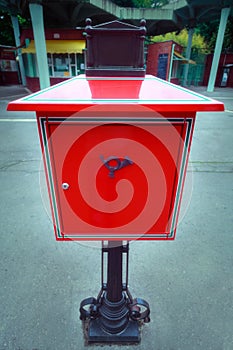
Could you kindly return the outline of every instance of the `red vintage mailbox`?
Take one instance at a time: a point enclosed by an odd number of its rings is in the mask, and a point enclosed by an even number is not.
[[[181,197],[194,126],[196,111],[224,110],[222,104],[152,76],[141,78],[112,78],[78,76],[65,82],[12,102],[8,105],[8,110],[36,110],[40,137],[46,170],[55,230],[57,240],[105,240],[109,239],[128,240],[174,239]]]
[[[109,241],[107,246],[103,243],[102,254],[108,253],[108,281],[104,284],[102,275],[102,289],[97,299],[89,298],[80,304],[81,319],[92,318],[89,330],[89,341],[139,341],[139,333],[136,324],[139,319],[149,320],[149,305],[142,299],[132,299],[128,289],[128,281],[122,284],[122,254],[126,253],[128,258],[128,244],[123,245],[123,241],[140,240],[173,240],[175,236],[182,193],[196,115],[196,111],[220,111],[224,109],[223,104],[206,97],[159,79],[153,76],[146,76],[142,61],[143,53],[142,44],[145,33],[144,22],[139,28],[116,21],[92,28],[89,20],[86,27],[88,48],[86,61],[87,75],[81,75],[67,81],[12,102],[8,106],[8,110],[27,111],[36,111],[39,132],[47,179],[56,239],[60,241],[69,240],[96,240]],[[134,48],[132,61],[129,54],[125,55],[126,44],[124,41],[123,59],[115,60],[117,39],[120,46],[122,36],[128,40],[135,40],[139,51],[135,50],[134,42],[130,42],[129,49]],[[112,43],[115,49],[113,58],[106,59]],[[107,35],[108,49],[101,50],[101,43]],[[144,306],[145,312],[140,312],[140,306]],[[97,51],[93,51],[92,42]]]

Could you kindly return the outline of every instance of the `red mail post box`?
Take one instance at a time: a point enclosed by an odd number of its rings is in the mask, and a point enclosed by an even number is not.
[[[161,80],[150,75],[143,78],[101,77],[90,78],[83,75],[10,103],[8,109],[17,110],[36,111],[42,150],[45,164],[56,236],[57,240],[106,240],[110,239],[127,240],[139,239],[143,240],[174,239],[177,223],[179,209],[195,119],[197,111],[223,110],[223,105],[208,98]]]
[[[88,336],[89,342],[134,342],[140,340],[137,322],[140,320],[149,321],[149,304],[141,299],[132,299],[128,289],[128,263],[126,267],[126,282],[123,284],[122,254],[126,253],[128,262],[128,244],[124,245],[123,241],[140,240],[173,240],[175,236],[182,194],[197,111],[220,111],[224,109],[223,104],[206,97],[159,79],[153,76],[144,76],[142,41],[145,33],[144,20],[141,27],[136,27],[115,21],[101,26],[92,27],[89,19],[86,26],[87,46],[86,75],[81,75],[67,81],[12,102],[8,106],[8,110],[21,111],[36,111],[40,139],[44,162],[56,239],[60,241],[69,240],[100,240],[109,242],[107,247],[103,242],[102,251],[102,265],[104,253],[108,253],[108,264],[107,283],[103,283],[103,265],[102,269],[102,288],[98,297],[85,299],[80,305],[81,319],[91,318]],[[113,39],[118,40],[118,44],[123,46],[124,50],[116,52],[117,44],[108,51],[102,41],[112,46]],[[110,58],[106,59],[107,52],[111,52]],[[84,309],[89,304],[89,310]]]

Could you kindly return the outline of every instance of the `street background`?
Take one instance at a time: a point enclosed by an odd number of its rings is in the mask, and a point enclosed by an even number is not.
[[[55,242],[52,224],[44,209],[40,194],[39,177],[41,157],[35,114],[30,112],[5,112],[9,101],[23,96],[29,92],[20,86],[10,87],[0,87],[0,178],[1,192],[0,277],[0,350],[84,350],[88,348],[105,349],[170,350],[233,350],[233,344],[233,213],[233,89],[217,87],[213,93],[206,93],[205,87],[197,87],[193,89],[225,103],[226,112],[214,112],[198,113],[188,172],[193,174],[193,187],[190,205],[177,230],[177,239],[173,242],[135,242],[130,245],[130,277],[129,286],[133,297],[141,297],[149,302],[151,309],[151,322],[142,327],[142,339],[140,345],[85,345],[82,325],[79,319],[79,305],[81,300],[89,296],[97,297],[100,287],[101,250],[87,245],[71,242]]]

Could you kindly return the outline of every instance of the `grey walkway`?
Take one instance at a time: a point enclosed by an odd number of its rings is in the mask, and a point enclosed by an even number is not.
[[[130,258],[130,289],[133,296],[144,297],[151,305],[151,323],[142,326],[142,342],[138,345],[126,346],[122,349],[153,350],[233,350],[233,272],[233,214],[233,89],[217,89],[211,96],[225,102],[227,111],[219,113],[198,113],[188,174],[193,177],[191,202],[177,230],[177,239],[173,242],[136,242],[131,245]],[[34,113],[17,112],[6,112],[7,101],[28,92],[16,87],[11,91],[0,88],[0,176],[1,192],[0,209],[1,217],[0,252],[0,350],[51,350],[120,349],[117,345],[100,347],[101,345],[88,346],[84,343],[82,326],[79,317],[79,304],[82,299],[89,296],[96,296],[100,287],[100,250],[90,246],[71,242],[63,243],[55,241],[51,222],[45,211],[41,198],[39,182],[40,164],[41,156]],[[198,88],[201,92],[205,93],[204,89]]]
[[[30,92],[27,88],[21,85],[8,85],[6,86],[0,86],[0,99],[1,101],[5,99],[6,101],[16,99],[24,96]]]

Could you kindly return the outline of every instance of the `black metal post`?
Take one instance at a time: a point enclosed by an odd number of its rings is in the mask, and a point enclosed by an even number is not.
[[[122,255],[123,247],[122,242],[109,241],[108,244],[108,252],[107,285],[107,296],[106,294],[107,299],[111,302],[119,302],[122,298]]]
[[[90,319],[88,333],[88,342],[106,342],[111,343],[115,342],[122,343],[134,343],[140,341],[139,325],[138,320],[144,320],[144,322],[149,322],[149,314],[150,312],[148,303],[142,299],[137,298],[133,300],[128,290],[128,255],[129,245],[124,246],[122,241],[109,241],[107,247],[102,246],[102,288],[97,299],[93,298],[88,298],[82,301],[80,307],[81,320]],[[123,283],[123,253],[127,253],[126,266],[126,283]],[[107,283],[104,283],[104,256],[107,252]],[[140,313],[140,305],[146,310],[142,313]],[[89,304],[89,310],[84,309]]]

